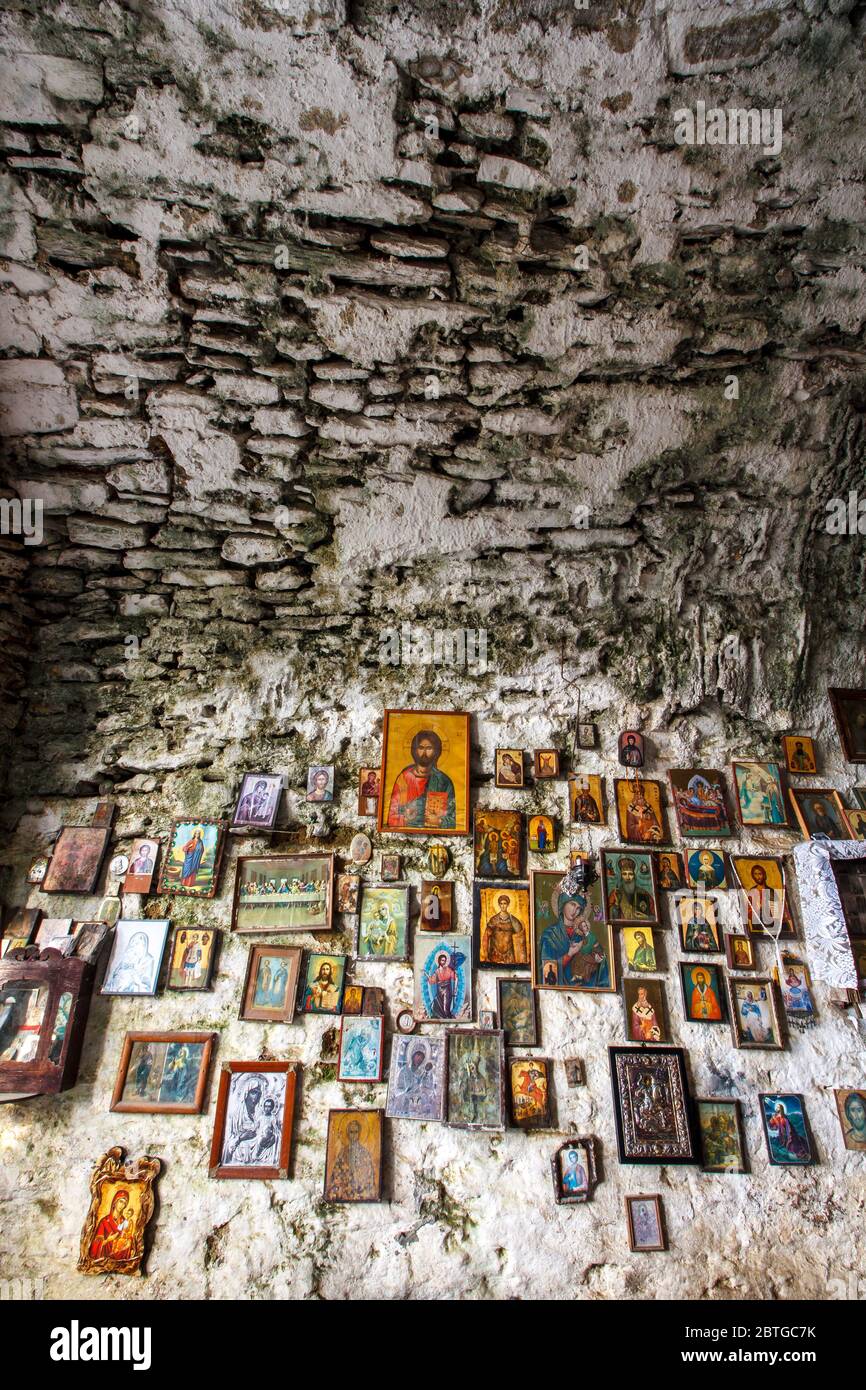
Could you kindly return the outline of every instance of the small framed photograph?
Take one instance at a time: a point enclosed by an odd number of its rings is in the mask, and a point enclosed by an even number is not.
[[[655,946],[653,931],[651,927],[623,927],[620,932],[627,964],[630,969],[640,972],[653,972],[657,970]]]
[[[209,1177],[223,1179],[286,1179],[289,1173],[297,1074],[296,1065],[283,1061],[234,1061],[222,1065],[210,1157]]]
[[[494,1010],[484,1009],[479,1010],[479,1028],[487,1030],[496,1029],[496,1016]]]
[[[34,939],[43,916],[42,909],[34,908],[19,907],[8,911],[4,925],[3,934],[3,940],[7,942],[14,941],[23,946],[30,944]]]
[[[585,1068],[582,1058],[568,1058],[564,1060],[564,1065],[566,1077],[566,1082],[569,1088],[575,1088],[584,1085],[586,1081]]]
[[[274,828],[280,804],[283,782],[282,774],[258,773],[246,773],[243,778],[231,823],[232,830],[250,830],[269,833]]]
[[[683,891],[675,896],[675,905],[682,949],[687,952],[717,954],[722,952],[721,932],[718,902],[714,894]]]
[[[472,975],[472,939],[470,935],[453,933],[449,935],[418,932],[415,939],[413,958],[414,989],[413,1010],[416,1021],[444,1023],[469,1021],[473,1016]]]
[[[776,762],[733,761],[732,770],[740,819],[745,828],[791,828],[786,810],[784,786],[779,766]]]
[[[363,991],[362,1014],[368,1016],[385,1016],[385,992],[383,988],[366,986]]]
[[[309,853],[239,856],[237,864],[232,913],[232,929],[238,932],[266,933],[331,930],[334,867],[334,854]]]
[[[685,962],[681,961],[679,965],[683,998],[684,1017],[688,1023],[722,1024],[727,1022],[724,982],[720,967],[715,964]]]
[[[445,1119],[447,1070],[447,1033],[435,1036],[400,1037],[393,1040],[386,1112],[387,1118],[441,1122]]]
[[[554,779],[560,777],[560,761],[559,752],[554,749],[535,749],[534,754],[534,776],[536,780]]]
[[[384,1021],[383,1016],[347,1016],[343,1014],[337,1080],[344,1082],[377,1083],[382,1080],[383,1065]]]
[[[321,803],[332,803],[334,798],[334,778],[335,770],[333,765],[308,767],[306,802]]]
[[[450,932],[454,929],[453,882],[445,880],[427,880],[421,881],[419,929],[423,931],[442,932]]]
[[[290,1023],[294,1016],[302,953],[301,948],[265,945],[256,945],[250,948],[239,1016],[240,1020],[280,1023]]]
[[[845,1088],[834,1091],[844,1145],[846,1149],[858,1152],[866,1152],[866,1090]]]
[[[597,725],[593,722],[581,722],[577,724],[577,746],[583,749],[592,749],[596,747],[598,739],[597,730]]]
[[[704,891],[728,888],[724,853],[707,848],[689,851],[685,855],[686,876],[688,885]]]
[[[570,819],[573,823],[593,825],[603,825],[606,820],[606,810],[604,790],[604,780],[600,775],[590,774],[571,773],[568,778],[569,806]]]
[[[128,1032],[124,1040],[119,1068],[110,1107],[113,1112],[129,1113],[198,1114],[204,1110],[207,1081],[216,1034],[207,1032],[175,1032],[139,1033]]]
[[[854,838],[861,841],[866,840],[866,810],[860,809],[846,809],[846,821]]]
[[[336,912],[352,915],[357,915],[358,909],[361,880],[360,875],[347,873],[337,875],[336,884]]]
[[[702,1097],[695,1100],[696,1113],[702,1153],[702,1171],[709,1173],[744,1174],[748,1171],[747,1153],[743,1137],[740,1101],[713,1097]]]
[[[759,1101],[770,1163],[775,1166],[808,1166],[816,1161],[803,1099],[802,1095],[789,1093],[759,1093]]]
[[[417,1023],[411,1008],[403,1008],[397,1014],[395,1020],[395,1025],[398,1032],[402,1034],[407,1035],[415,1033],[417,1028]]]
[[[523,815],[518,810],[476,807],[473,821],[474,877],[486,879],[518,879],[522,876],[523,854]]]
[[[170,961],[166,987],[171,990],[194,991],[209,989],[212,981],[219,941],[219,932],[211,928],[176,927],[174,932],[170,955]]]
[[[150,895],[156,873],[159,854],[159,840],[140,838],[133,841],[128,868],[123,885],[123,894]]]
[[[645,744],[643,736],[639,732],[626,730],[620,733],[618,740],[618,760],[621,765],[631,768],[643,768],[645,760]]]
[[[43,855],[36,858],[31,862],[26,875],[26,882],[31,885],[40,885],[44,882],[50,863],[50,856]]]
[[[663,1219],[662,1200],[659,1194],[627,1195],[625,1199],[629,1245],[631,1251],[636,1253],[662,1251],[667,1249]]]
[[[771,979],[767,977],[757,977],[744,979],[733,979],[729,977],[727,981],[731,1024],[734,1043],[737,1048],[783,1050],[784,1042],[776,997]]]
[[[670,838],[666,827],[663,797],[663,784],[658,781],[637,777],[635,778],[614,778],[614,793],[620,837],[624,843],[650,846],[666,842]]]
[[[551,1127],[552,1108],[550,1078],[551,1064],[548,1058],[534,1057],[511,1058],[508,1069],[510,1113],[512,1124],[517,1128],[525,1130]]]
[[[89,962],[97,961],[103,949],[110,929],[108,923],[101,921],[75,923],[73,928],[74,942],[73,955],[77,958]]]
[[[667,1032],[663,982],[655,979],[638,980],[627,977],[623,981],[623,1002],[627,1037],[631,1042],[648,1043],[661,1043],[669,1041]]]
[[[774,979],[780,990],[784,1009],[789,1020],[798,1024],[809,1026],[814,1022],[816,1013],[810,973],[807,964],[785,951],[782,956],[782,974],[780,980],[778,967],[774,968]]]
[[[409,941],[409,884],[370,885],[365,882],[361,891],[357,960],[404,961],[408,959]]]
[[[755,969],[755,955],[752,941],[748,936],[738,933],[725,933],[724,938],[726,961],[729,970],[738,971],[750,971]]]
[[[495,750],[495,785],[499,788],[524,788],[523,750],[514,748],[499,749]]]
[[[170,830],[168,846],[164,857],[158,893],[213,899],[216,893],[225,838],[223,821],[183,820],[173,822]]]
[[[479,968],[511,968],[528,970],[530,961],[529,951],[530,921],[529,887],[527,883],[490,883],[475,879],[473,886],[473,910],[477,964]]]
[[[469,1029],[448,1031],[448,1099],[447,1122],[450,1127],[479,1130],[497,1130],[505,1128],[505,1061],[504,1038],[501,1031]]]
[[[844,756],[849,763],[866,763],[866,688],[831,688],[828,692]]]
[[[359,770],[357,814],[362,817],[375,817],[377,813],[382,771],[378,768],[363,767]]]
[[[331,1203],[352,1203],[379,1202],[382,1198],[383,1161],[383,1109],[361,1110],[343,1109],[329,1111],[325,1160],[324,1201]]]
[[[685,872],[682,852],[663,850],[654,852],[654,859],[656,864],[658,889],[666,891],[677,891],[685,886]]]
[[[111,835],[111,828],[83,827],[65,827],[61,830],[53,848],[51,859],[42,884],[42,891],[49,893],[70,893],[91,894],[95,892],[101,868]]]
[[[530,850],[536,854],[555,853],[557,848],[557,840],[556,823],[554,819],[545,815],[536,815],[528,817],[528,845]]]
[[[168,919],[127,920],[118,920],[101,991],[102,995],[135,996],[154,996],[156,990],[170,924]]]
[[[557,1148],[551,1161],[555,1200],[559,1205],[581,1204],[590,1200],[598,1180],[598,1167],[596,1155],[596,1140],[591,1136],[578,1136],[567,1139]]]
[[[669,769],[668,776],[679,832],[685,838],[730,838],[734,833],[728,812],[723,774],[716,769],[700,768]]]
[[[786,770],[790,773],[802,775],[814,775],[818,771],[814,740],[810,737],[798,735],[790,735],[782,737],[782,744]]]
[[[819,835],[834,839],[851,839],[852,837],[840,795],[834,788],[809,789],[792,787],[788,793],[799,825],[804,835],[809,839]]]
[[[401,874],[401,857],[399,853],[383,853],[380,858],[380,876],[383,883],[393,883],[399,881]]]
[[[602,849],[600,853],[601,867],[601,882],[605,920],[613,925],[661,925],[660,902],[656,880],[655,861],[651,852],[638,850]]]
[[[408,834],[469,835],[470,715],[464,712],[385,709],[382,739],[382,778],[377,823],[380,831]],[[434,871],[434,877],[442,877],[441,871]]]
[[[319,952],[308,952],[304,971],[299,1013],[336,1015],[341,1013],[347,961],[348,956]]]
[[[343,1005],[343,1014],[355,1016],[361,1014],[363,1010],[363,1001],[364,991],[363,986],[354,984],[344,986]]]
[[[540,1042],[537,1008],[537,996],[530,980],[513,977],[498,977],[497,984],[498,1017],[505,1039],[505,1045],[509,1048],[536,1047]]]

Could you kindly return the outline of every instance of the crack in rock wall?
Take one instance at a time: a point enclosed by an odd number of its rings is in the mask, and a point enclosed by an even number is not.
[[[827,531],[828,502],[866,493],[862,76],[865,6],[852,0],[711,4],[635,0],[515,5],[267,0],[84,1],[46,13],[29,2],[3,12],[0,427],[5,441],[3,498],[41,504],[40,543],[0,536],[5,901],[88,918],[100,900],[44,898],[23,881],[31,857],[107,795],[118,800],[117,849],[181,814],[227,815],[243,770],[286,771],[289,842],[300,841],[307,763],[334,762],[339,792],[338,854],[357,830],[356,769],[377,763],[384,706],[469,709],[474,716],[473,800],[566,814],[563,782],[509,795],[491,787],[495,746],[564,747],[577,709],[600,730],[580,768],[612,776],[619,729],[640,726],[652,741],[651,776],[674,766],[778,754],[778,734],[796,728],[817,736],[826,782],[845,791],[856,778],[840,756],[824,689],[863,683],[864,537]],[[94,1001],[78,1087],[0,1113],[0,1277],[43,1276],[50,1296],[115,1297],[116,1285],[73,1272],[91,1165],[113,1143],[166,1159],[148,1280],[122,1289],[126,1297],[348,1297],[362,1284],[381,1297],[827,1297],[828,1280],[853,1274],[866,1194],[862,1157],[842,1150],[831,1088],[864,1083],[850,1031],[818,990],[820,1026],[777,1055],[733,1051],[726,1032],[682,1023],[673,931],[663,933],[672,1039],[688,1048],[694,1092],[742,1097],[752,1174],[722,1179],[692,1169],[626,1170],[616,1163],[605,1047],[625,1036],[617,997],[541,997],[542,1054],[554,1058],[560,1130],[599,1136],[605,1180],[585,1209],[555,1207],[548,1177],[553,1134],[477,1136],[434,1126],[388,1123],[387,1204],[351,1211],[320,1202],[327,1109],[371,1098],[333,1080],[323,1019],[278,1029],[236,1020],[248,947],[226,935],[214,993]],[[206,1177],[213,1108],[206,1117],[111,1116],[106,1108],[127,1029],[218,1029],[218,1062],[271,1049],[305,1065],[292,1182],[217,1184]],[[762,1088],[804,1092],[822,1162],[804,1173],[768,1168],[755,1096]],[[677,143],[676,111],[709,107],[783,111],[783,148]],[[487,668],[382,662],[384,636],[406,623],[418,631],[485,629]],[[672,1250],[649,1258],[628,1254],[622,1196],[637,1189],[663,1192]],[[229,928],[234,843],[214,903],[126,900],[124,909]],[[390,1019],[411,993],[407,967],[363,966],[356,975],[387,988]],[[453,841],[458,924],[471,921],[471,856]],[[789,850],[797,836],[747,833],[740,846]],[[568,1091],[561,1060],[584,1057],[588,1086]],[[423,847],[394,842],[417,884]],[[332,945],[351,949],[350,919],[336,919]],[[479,1005],[494,1007],[495,979],[481,975]],[[616,844],[612,824],[591,841]]]

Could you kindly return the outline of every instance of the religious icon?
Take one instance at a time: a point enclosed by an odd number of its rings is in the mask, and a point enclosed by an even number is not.
[[[636,1253],[662,1251],[667,1249],[663,1223],[662,1200],[659,1195],[640,1194],[625,1197],[629,1244],[631,1251]]]
[[[715,769],[695,768],[669,770],[668,777],[679,830],[683,838],[727,838],[733,834],[727,808],[723,774]]]
[[[347,873],[337,875],[336,884],[336,893],[337,897],[336,908],[338,912],[353,915],[357,914],[361,879],[359,875]]]
[[[817,765],[814,742],[811,737],[796,735],[782,737],[782,745],[785,758],[786,771],[802,775],[809,775],[817,773]]]
[[[381,772],[379,768],[362,767],[359,771],[357,815],[365,817],[375,817],[377,813],[381,779]]]
[[[133,843],[123,887],[123,893],[147,895],[151,892],[159,851],[159,842],[154,839],[135,839]]]
[[[198,1114],[204,1109],[206,1084],[216,1033],[126,1033],[118,1073],[110,1106],[111,1111],[130,1113]]]
[[[679,851],[654,851],[654,856],[657,872],[657,882],[659,890],[675,891],[683,887],[685,880],[683,857]]]
[[[639,971],[655,971],[657,967],[654,939],[652,928],[648,927],[640,928],[631,926],[621,928],[621,935],[626,955],[627,964],[631,969]]]
[[[50,862],[50,856],[43,855],[36,858],[31,862],[26,875],[26,882],[31,885],[39,885],[43,883],[47,873]]]
[[[528,823],[528,842],[530,850],[537,853],[555,853],[557,846],[557,839],[554,819],[544,815],[529,816]]]
[[[524,784],[523,750],[514,748],[497,749],[495,753],[495,785],[499,788],[523,788]]]
[[[636,731],[624,731],[619,735],[618,744],[618,760],[621,765],[631,768],[643,768],[645,757],[645,743],[642,735]]]
[[[238,1018],[246,1021],[289,1023],[293,1020],[302,953],[300,947],[255,945],[250,949],[245,982]]]
[[[329,1111],[325,1164],[324,1201],[334,1203],[379,1202],[382,1196],[383,1128],[383,1110],[333,1110]]]
[[[534,1057],[511,1058],[508,1069],[510,1114],[512,1123],[515,1127],[525,1130],[551,1127],[552,1105],[550,1087],[550,1076],[551,1064],[548,1058]]]
[[[782,862],[779,858],[770,856],[753,857],[730,854],[731,870],[739,887],[737,896],[743,924],[751,936],[774,935],[781,914],[782,922],[780,939],[792,939],[796,934],[793,920],[785,889],[785,874]]]
[[[383,853],[380,857],[380,877],[383,883],[396,882],[400,879],[401,873],[401,857],[399,853]]]
[[[222,1065],[210,1157],[209,1175],[213,1178],[244,1179],[276,1179],[288,1177],[297,1079],[297,1066],[283,1061],[234,1061]]]
[[[76,958],[95,963],[99,958],[108,936],[109,926],[106,922],[100,921],[75,923],[73,933],[75,939],[73,953]]]
[[[344,1082],[367,1083],[377,1083],[382,1080],[384,1032],[384,1018],[380,1016],[343,1017],[342,1024],[337,1079]]]
[[[123,854],[116,854],[109,862],[108,871],[110,879],[118,879],[124,876],[129,866],[129,857]]]
[[[343,1006],[343,1015],[357,1015],[362,1014],[364,990],[362,986],[353,984],[351,985],[346,985],[344,989]]]
[[[170,920],[119,920],[116,926],[115,934],[101,991],[102,995],[154,995],[170,924]]]
[[[364,832],[359,832],[352,837],[349,848],[349,856],[352,862],[359,865],[367,863],[372,855],[372,841]]]
[[[856,785],[851,788],[851,792],[857,805],[861,809],[866,810],[866,785]]]
[[[669,839],[665,823],[661,782],[636,777],[632,779],[613,779],[620,836],[624,842],[643,845],[653,845],[661,843]]]
[[[866,840],[866,811],[859,809],[850,810],[846,808],[845,813],[846,821],[854,838],[861,841]]]
[[[557,1148],[551,1162],[555,1199],[557,1203],[563,1205],[583,1203],[590,1200],[598,1180],[596,1153],[596,1140],[590,1136],[571,1137]]]
[[[498,968],[509,967],[529,970],[530,913],[528,883],[486,883],[476,879],[473,888],[473,912],[478,967]]]
[[[558,778],[560,774],[560,762],[558,750],[553,749],[536,749],[534,753],[534,775],[536,780]]]
[[[745,979],[727,979],[733,1039],[736,1047],[746,1049],[766,1049],[781,1050],[784,1046],[773,984],[768,976]]]
[[[407,1119],[442,1122],[446,1117],[447,1034],[438,1036],[401,1037],[393,1041],[386,1108],[386,1117],[393,1119]]]
[[[774,968],[774,979],[780,990],[784,1009],[789,1020],[801,1029],[811,1026],[815,1021],[816,1012],[810,974],[807,965],[786,951],[782,953],[782,970],[780,978],[778,966]]]
[[[204,820],[185,820],[172,823],[167,850],[164,859],[158,892],[210,899],[215,896],[224,843],[223,822]]]
[[[441,879],[449,866],[451,858],[449,849],[443,843],[435,843],[428,848],[426,860],[428,871],[433,879]]]
[[[414,984],[414,1017],[421,1022],[464,1022],[472,1019],[472,960],[471,937],[463,934],[437,935],[418,933],[415,938],[413,958]]]
[[[815,1162],[803,1098],[799,1095],[787,1093],[760,1093],[758,1097],[771,1164],[782,1166],[806,1166]]]
[[[600,880],[596,881],[581,891],[570,894],[563,892],[561,870],[539,870],[532,872],[530,893],[532,980],[536,989],[549,989],[612,993],[616,991],[616,970],[612,930],[604,921]]]
[[[623,998],[627,1037],[631,1042],[644,1043],[659,1043],[668,1041],[665,1016],[663,983],[658,980],[637,980],[626,977],[623,981]]]
[[[695,1162],[695,1147],[691,1124],[690,1100],[683,1049],[674,1047],[630,1047],[613,1046],[609,1049],[619,1161],[625,1163],[683,1164]]]
[[[498,1014],[504,1036],[507,1048],[532,1047],[539,1045],[540,1039],[536,1003],[536,994],[530,981],[514,977],[499,977],[497,981]]]
[[[846,1149],[866,1153],[866,1090],[838,1089],[834,1091],[844,1144]]]
[[[737,933],[725,933],[724,940],[726,959],[729,970],[754,970],[754,950],[752,942],[748,936]]]
[[[332,803],[334,798],[334,765],[317,765],[308,768],[306,801],[316,803]]]
[[[688,952],[721,953],[722,948],[717,895],[707,893],[701,894],[684,890],[674,897],[683,950]]]
[[[615,925],[661,925],[660,908],[655,876],[655,863],[650,852],[602,849],[600,853],[601,863],[601,880],[605,919]]]
[[[579,1058],[567,1058],[563,1060],[566,1077],[566,1081],[569,1088],[575,1088],[584,1085],[586,1080],[584,1062]]]
[[[447,1123],[453,1127],[468,1129],[503,1129],[505,1125],[505,1063],[503,1034],[500,1030],[449,1030],[448,1039],[448,1086]]]
[[[712,1173],[742,1174],[748,1171],[745,1145],[743,1140],[740,1107],[739,1101],[714,1097],[696,1098],[695,1102],[702,1155],[702,1171]]]
[[[316,952],[310,952],[307,958],[300,1003],[300,1012],[315,1014],[337,1014],[341,1012],[342,996],[345,979],[347,956]]]
[[[362,889],[357,954],[358,960],[405,960],[408,956],[409,889],[407,884],[381,885],[370,885],[365,883]]]
[[[439,880],[423,880],[421,885],[420,902],[419,930],[449,933],[453,929],[454,919],[453,891],[454,885],[452,881]]]
[[[283,780],[281,775],[264,773],[246,773],[243,778],[231,824],[233,830],[246,829],[264,832],[272,830],[275,824],[280,804]]]
[[[487,1030],[496,1029],[496,1016],[494,1010],[482,1009],[479,1012],[479,1028]]]
[[[603,778],[594,774],[571,773],[568,780],[570,818],[572,822],[591,825],[603,825],[606,819]]]
[[[852,839],[845,811],[838,791],[828,788],[814,789],[790,788],[791,802],[798,822],[805,837],[825,836],[831,839]]]
[[[866,689],[829,688],[828,692],[845,758],[849,763],[866,763]]]
[[[385,992],[382,987],[366,986],[363,991],[363,1000],[361,1013],[366,1016],[384,1016],[385,1010]]]
[[[688,884],[698,889],[709,890],[727,887],[724,855],[718,851],[705,848],[687,852],[685,856],[686,875]]]
[[[21,907],[9,911],[4,925],[3,934],[4,943],[15,942],[17,946],[26,946],[33,941],[43,916],[42,909]]]
[[[591,749],[596,747],[597,743],[597,725],[593,722],[579,722],[576,727],[576,738],[577,746],[583,749]]]
[[[333,853],[311,853],[240,856],[237,862],[231,926],[238,932],[273,933],[287,931],[328,931],[331,925],[334,865]]]
[[[141,1275],[144,1256],[145,1231],[154,1211],[153,1185],[161,1169],[160,1159],[146,1155],[124,1164],[124,1149],[114,1146],[103,1155],[92,1174],[90,1184],[91,1201],[81,1238],[78,1271],[87,1274],[114,1274]]]
[[[457,712],[386,710],[384,714],[382,776],[378,814],[378,830],[417,834],[467,835],[469,830],[469,715]]]
[[[402,1034],[411,1034],[415,1032],[417,1028],[417,1024],[412,1011],[410,1008],[404,1008],[397,1013],[395,1020],[395,1028]]]
[[[42,891],[49,893],[73,893],[90,894],[95,891],[101,867],[111,834],[110,828],[78,827],[63,827],[54,846],[51,860],[42,885]]]
[[[751,828],[790,828],[785,806],[784,788],[778,763],[772,762],[734,761],[732,767],[740,817],[743,826]]]
[[[176,927],[172,941],[169,970],[166,987],[173,990],[195,991],[209,989],[214,970],[219,934],[214,928]]]
[[[520,879],[522,868],[522,812],[477,807],[474,814],[474,872],[476,877],[491,879]]]
[[[718,966],[714,964],[696,964],[680,961],[679,966],[683,998],[684,1014],[686,1021],[695,1023],[718,1024],[726,1022],[725,998],[722,975]]]

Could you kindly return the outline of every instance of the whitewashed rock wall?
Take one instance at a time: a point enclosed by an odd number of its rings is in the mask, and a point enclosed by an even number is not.
[[[10,495],[45,503],[41,544],[3,536],[4,899],[88,918],[100,900],[44,898],[23,883],[29,858],[107,794],[118,799],[117,847],[181,814],[226,815],[244,769],[287,771],[290,843],[301,843],[302,786],[310,760],[337,764],[341,852],[356,829],[356,768],[377,760],[383,706],[466,708],[474,713],[473,798],[565,814],[565,783],[510,795],[490,789],[495,746],[563,746],[576,711],[598,723],[601,744],[579,766],[612,776],[618,730],[637,724],[652,742],[650,769],[776,753],[781,730],[814,731],[827,781],[844,791],[858,778],[840,760],[824,687],[863,683],[864,538],[825,531],[827,501],[865,488],[862,124],[855,96],[864,58],[864,9],[855,3],[546,5],[504,7],[174,0],[152,5],[74,4],[47,15],[4,11],[3,180],[1,408]],[[124,1283],[125,1297],[592,1297],[814,1297],[857,1288],[866,1183],[863,1157],[843,1151],[831,1088],[865,1084],[864,1049],[819,989],[820,1026],[781,1054],[736,1052],[726,1031],[682,1024],[674,931],[665,931],[665,978],[673,1040],[688,1048],[694,1092],[743,1099],[751,1175],[719,1178],[691,1169],[620,1169],[616,1157],[605,1047],[624,1038],[621,999],[541,996],[542,1054],[553,1058],[560,1130],[599,1136],[605,1179],[587,1208],[555,1207],[548,1170],[555,1134],[475,1136],[441,1126],[387,1125],[386,1203],[350,1210],[321,1205],[326,1110],[370,1095],[334,1082],[324,1019],[276,1029],[236,1021],[247,944],[226,938],[214,993],[94,1002],[78,1087],[64,1096],[0,1108],[0,1278],[42,1278],[50,1296],[116,1297],[118,1286],[74,1273],[91,1164],[113,1143],[165,1159],[147,1281]],[[125,1030],[212,1027],[220,1033],[218,1060],[256,1056],[262,1044],[305,1065],[293,1181],[277,1184],[214,1183],[206,1175],[212,1116],[112,1117],[107,1108]],[[696,104],[784,109],[783,151],[675,144],[673,111]],[[382,665],[382,632],[405,621],[422,628],[485,628],[488,670]],[[764,1088],[804,1092],[821,1163],[801,1172],[768,1167],[755,1094]],[[663,1193],[671,1251],[648,1257],[628,1253],[622,1197],[637,1190]],[[173,919],[228,927],[235,844],[215,903],[172,902]],[[357,978],[387,987],[389,1016],[410,998],[409,968],[363,966]],[[471,872],[466,845],[453,841],[459,924],[469,925]],[[567,1090],[561,1058],[585,1059],[587,1087]],[[391,840],[417,884],[424,847]],[[741,847],[791,848],[795,835],[743,836]],[[165,903],[126,900],[124,913],[162,913]],[[494,975],[481,974],[480,1006],[494,1006]]]

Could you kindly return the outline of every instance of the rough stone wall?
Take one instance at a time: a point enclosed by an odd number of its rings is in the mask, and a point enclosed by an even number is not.
[[[496,745],[564,746],[575,712],[598,723],[601,743],[579,766],[612,775],[617,731],[639,725],[653,741],[651,769],[775,753],[780,730],[815,732],[828,782],[844,790],[855,779],[839,759],[823,688],[863,682],[863,537],[827,534],[826,502],[864,483],[863,5],[852,0],[715,4],[468,5],[209,0],[90,4],[20,5],[4,12],[2,279],[5,287],[0,394],[9,495],[44,501],[44,541],[27,547],[3,538],[4,731],[16,727],[4,812],[5,901],[87,918],[100,900],[44,898],[23,883],[29,858],[106,794],[119,800],[118,846],[180,814],[225,815],[244,769],[287,771],[288,844],[303,842],[301,789],[309,760],[337,764],[341,851],[356,828],[356,768],[377,761],[383,706],[466,708],[474,713],[473,798],[565,814],[564,783],[509,796],[490,787]],[[379,1297],[827,1297],[828,1280],[855,1278],[866,1188],[861,1157],[843,1152],[831,1087],[863,1083],[863,1056],[819,989],[820,1027],[780,1054],[734,1052],[727,1031],[682,1024],[673,931],[665,932],[665,981],[673,1039],[688,1047],[694,1092],[743,1097],[752,1175],[722,1179],[691,1169],[620,1169],[616,1161],[605,1046],[625,1037],[619,998],[541,997],[542,1055],[586,1059],[588,1086],[570,1092],[555,1065],[560,1129],[601,1138],[604,1182],[587,1208],[556,1208],[548,1174],[553,1135],[476,1136],[435,1126],[389,1123],[386,1204],[346,1211],[320,1204],[326,1110],[370,1095],[332,1080],[322,1019],[280,1029],[236,1021],[247,944],[226,938],[215,993],[94,1002],[78,1087],[66,1095],[0,1110],[0,1277],[42,1276],[51,1296],[114,1297],[116,1285],[73,1273],[91,1165],[112,1143],[165,1158],[149,1278],[124,1296]],[[256,1055],[262,1044],[305,1064],[293,1181],[280,1184],[215,1183],[207,1178],[208,1117],[110,1116],[107,1108],[125,1030],[215,1027],[219,1061]],[[783,149],[677,145],[673,112],[696,104],[783,109]],[[382,632],[400,624],[487,629],[488,670],[381,663]],[[802,1173],[768,1168],[755,1095],[762,1088],[804,1092],[822,1163]],[[672,1250],[649,1257],[628,1254],[622,1195],[662,1191]],[[234,846],[215,903],[126,900],[123,909],[228,927]],[[409,968],[363,966],[357,977],[387,986],[389,1015],[410,998]],[[459,924],[470,922],[471,865],[465,844],[453,842]],[[417,883],[423,847],[391,840]],[[777,851],[797,838],[783,833],[739,841]],[[494,978],[479,979],[480,1005],[494,1006]],[[612,825],[591,839],[616,844]]]

